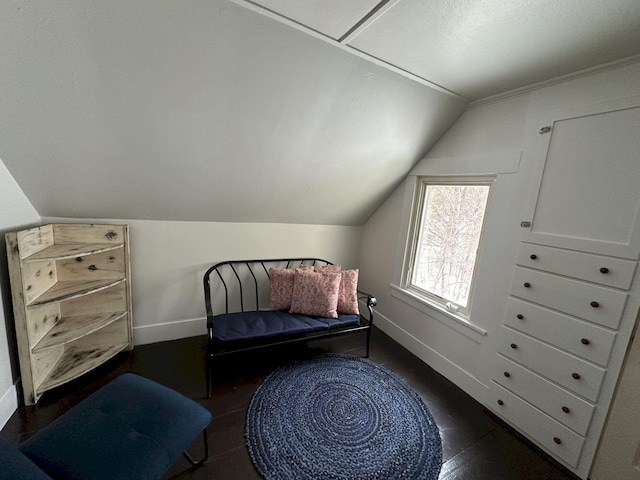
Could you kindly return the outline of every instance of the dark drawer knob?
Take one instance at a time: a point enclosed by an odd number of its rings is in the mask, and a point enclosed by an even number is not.
[[[509,376],[510,378],[510,373],[507,371],[506,371],[502,374],[504,374],[504,376],[508,378]]]
[[[504,406],[504,402],[502,400],[498,399],[497,401],[498,405],[502,406],[503,404]]]
[[[599,269],[600,273],[605,274],[609,273],[609,269],[606,267],[602,267]]]
[[[580,379],[582,377],[579,374],[574,372],[574,373],[571,374],[572,378],[576,380]]]
[[[557,443],[555,444],[560,445],[562,442],[560,438],[556,437],[553,438],[554,443]]]
[[[567,414],[571,412],[570,411],[569,407],[563,406],[562,407],[562,411]]]
[[[510,346],[512,349],[517,349],[517,344],[513,343],[511,343]]]
[[[530,257],[530,259],[535,260],[537,259],[537,255],[535,254],[531,254]]]
[[[532,285],[528,282],[526,282],[522,285],[526,288],[530,288],[531,286]]]
[[[596,308],[598,308],[600,306],[599,302],[595,301],[591,301],[593,302],[590,302],[591,307]]]
[[[522,314],[518,314],[516,315],[517,319],[522,320],[524,319],[524,316]]]
[[[586,338],[582,338],[581,341],[582,344],[584,345],[588,345],[590,344],[590,340]]]

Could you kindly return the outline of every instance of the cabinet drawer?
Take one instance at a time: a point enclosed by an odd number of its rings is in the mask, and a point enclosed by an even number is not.
[[[582,396],[594,402],[597,400],[605,372],[605,370],[558,349],[545,344],[503,326],[502,333],[502,340],[499,348],[499,352],[520,364]]]
[[[519,365],[498,354],[495,370],[494,381],[506,388],[582,436],[586,436],[593,414],[595,406],[587,401],[583,400]],[[502,375],[506,371],[510,373],[509,378]]]
[[[636,262],[555,248],[521,242],[516,263],[519,265],[579,279],[622,289],[629,289],[631,284],[636,267]]]
[[[578,463],[584,443],[584,438],[546,415],[531,405],[502,387],[492,382],[489,389],[488,400],[492,409],[511,424],[528,435],[553,455],[563,460],[574,468]]]
[[[511,295],[564,312],[617,330],[627,299],[627,293],[622,292],[590,284],[520,267],[516,267],[511,288]]]
[[[566,315],[526,302],[513,298],[508,298],[507,307],[504,324],[522,332],[568,351],[581,357],[604,366],[608,364],[616,333]]]

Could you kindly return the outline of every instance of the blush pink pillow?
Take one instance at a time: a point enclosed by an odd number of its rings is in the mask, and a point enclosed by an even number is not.
[[[323,273],[339,273],[341,270],[341,265],[326,265],[324,266],[314,266],[314,272]]]
[[[324,317],[329,318],[337,318],[337,313],[338,295],[341,278],[341,274],[337,273],[322,273],[297,271],[295,277],[290,313]]]
[[[337,309],[338,312],[348,314],[359,314],[357,291],[357,286],[359,270],[357,268],[352,270],[341,270],[341,281],[339,291]]]
[[[270,286],[270,310],[277,310],[290,309],[291,307],[292,298],[296,269],[289,269],[269,268]]]

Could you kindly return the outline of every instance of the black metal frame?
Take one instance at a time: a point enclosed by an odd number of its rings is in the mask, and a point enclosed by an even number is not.
[[[301,265],[334,265],[327,260],[316,258],[285,258],[283,259],[234,260],[217,263],[209,268],[203,276],[203,282],[208,331],[208,337],[206,357],[207,369],[207,397],[210,397],[212,382],[212,365],[214,357],[224,355],[280,345],[308,341],[362,331],[366,331],[366,351],[365,356],[369,357],[371,329],[373,325],[373,308],[377,303],[376,297],[358,289],[358,300],[366,300],[368,318],[361,314],[359,325],[339,326],[327,330],[280,336],[276,338],[226,342],[215,339],[213,335],[216,314],[213,309],[211,295],[213,278],[224,292],[224,310],[218,314],[230,313],[230,302],[232,295],[240,307],[234,310],[240,312],[260,310],[260,301],[261,293],[268,292],[269,267],[296,268]],[[247,278],[242,280],[239,269],[243,268]],[[236,289],[232,290],[233,285]]]
[[[183,452],[183,455],[192,466],[192,468],[199,467],[207,461],[209,457],[209,451],[207,431],[205,427],[202,433],[203,433],[204,449],[204,457],[197,461],[192,458],[190,454],[186,451]]]

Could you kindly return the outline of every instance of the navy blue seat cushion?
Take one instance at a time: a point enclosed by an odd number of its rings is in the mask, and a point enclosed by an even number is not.
[[[27,457],[23,453],[19,451],[17,447],[0,437],[0,479],[15,480],[51,480],[51,477],[48,476]]]
[[[292,334],[297,334],[322,330],[342,326],[355,325],[359,323],[359,315],[339,314],[338,318],[315,317],[298,314],[291,314],[284,310],[275,311],[254,311],[223,314],[214,316],[214,325],[213,336],[217,339],[223,341],[234,341],[264,338]],[[210,321],[208,327],[211,327]]]
[[[44,429],[20,445],[19,449],[48,474],[55,478],[82,479],[159,479],[208,424],[212,418],[210,412],[194,401],[173,390],[134,374],[122,374],[57,419]]]

